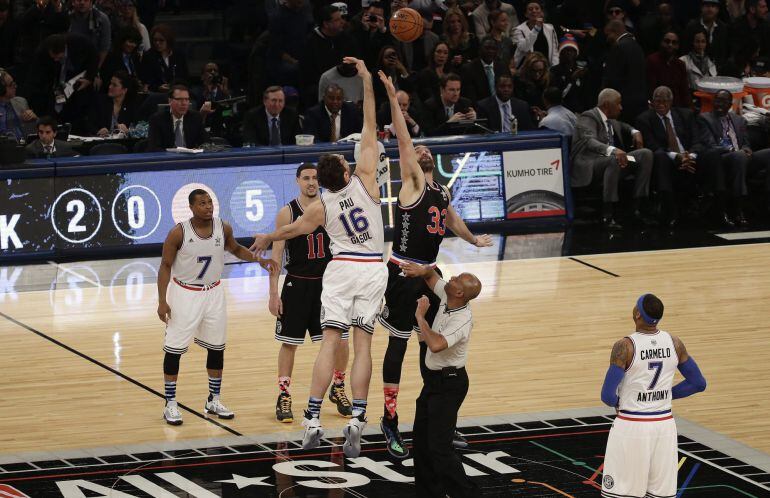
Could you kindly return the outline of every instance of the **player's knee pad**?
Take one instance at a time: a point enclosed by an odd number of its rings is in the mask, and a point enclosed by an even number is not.
[[[209,349],[208,351],[206,368],[213,370],[222,370],[224,361],[224,350],[213,350]]]
[[[391,336],[389,339],[388,345],[383,362],[383,382],[393,384],[400,384],[401,371],[403,362],[407,348],[408,340],[402,338]]]
[[[178,375],[181,356],[180,354],[177,354],[166,352],[164,358],[163,366],[163,370],[165,375],[175,376]]]

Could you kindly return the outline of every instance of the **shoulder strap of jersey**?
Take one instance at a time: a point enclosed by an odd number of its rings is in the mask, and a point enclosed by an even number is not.
[[[636,343],[633,337],[635,335],[633,334],[623,337],[626,338],[630,340],[632,344],[633,349],[632,353],[632,357],[631,361],[625,371],[628,371],[634,363],[636,354]]]

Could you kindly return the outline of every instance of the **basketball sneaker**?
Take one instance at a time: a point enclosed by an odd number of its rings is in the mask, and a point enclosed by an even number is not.
[[[359,456],[361,449],[361,437],[367,421],[363,413],[359,415],[351,418],[348,423],[343,429],[343,434],[345,438],[345,442],[343,445],[343,451],[346,456],[350,458],[354,458]]]
[[[338,385],[332,384],[329,392],[328,399],[336,405],[338,412],[341,416],[348,417],[352,417],[352,404],[348,399],[345,392],[344,385]]]
[[[218,396],[209,395],[209,397],[204,407],[204,411],[208,414],[212,414],[217,415],[218,418],[223,419],[234,419],[234,413],[222,404]]]
[[[304,410],[304,417],[302,424],[305,428],[302,444],[303,449],[310,449],[318,447],[321,439],[324,433],[323,429],[318,418],[313,416],[308,410]]]
[[[386,439],[387,447],[388,452],[394,457],[400,459],[408,458],[409,451],[404,442],[398,428],[397,423],[393,423],[393,421],[388,421],[383,416],[380,420],[380,427]]]
[[[277,421],[285,423],[293,423],[293,414],[291,409],[292,403],[292,399],[289,393],[285,392],[281,392],[277,398],[276,409],[276,417]]]
[[[453,447],[461,449],[468,448],[469,445],[467,440],[459,431],[455,430],[453,435],[453,439],[452,441]]]
[[[169,425],[181,425],[183,422],[181,414],[175,401],[171,404],[166,404],[163,413],[163,417]]]

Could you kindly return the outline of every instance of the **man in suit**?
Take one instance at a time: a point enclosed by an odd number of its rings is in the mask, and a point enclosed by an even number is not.
[[[422,129],[419,123],[419,119],[417,109],[411,106],[411,100],[409,94],[404,91],[400,90],[396,92],[396,97],[402,114],[404,118],[411,137],[419,137],[422,133]],[[395,136],[395,129],[393,125],[393,121],[389,102],[383,104],[377,114],[377,120],[378,128],[383,129],[387,126],[389,128],[391,136]]]
[[[641,213],[641,202],[648,197],[650,180],[653,164],[653,153],[644,147],[641,133],[625,123],[617,120],[622,110],[620,93],[613,89],[607,88],[599,93],[597,107],[584,112],[578,117],[571,155],[572,162],[571,183],[573,187],[583,187],[591,184],[593,178],[601,177],[603,186],[603,205],[602,222],[608,230],[618,230],[623,228],[615,219],[614,208],[619,199],[618,188],[621,177],[631,172],[635,175],[633,191],[633,216],[636,221],[646,222]],[[630,146],[634,146],[636,150],[627,152]]]
[[[691,183],[693,175],[697,173],[701,176],[706,173],[705,165],[699,163],[697,155],[693,150],[695,127],[695,119],[692,111],[686,108],[672,107],[674,97],[671,89],[666,86],[658,86],[653,93],[653,109],[649,109],[638,116],[636,126],[642,134],[644,143],[653,153],[654,174],[658,193],[661,195],[667,224],[672,227],[678,223],[678,213],[674,189],[674,179],[684,186]]]
[[[190,96],[188,88],[183,85],[175,85],[170,89],[168,99],[170,110],[161,109],[152,116],[149,121],[148,144],[147,151],[163,151],[167,149],[176,147],[197,148],[209,140],[209,136],[204,127],[202,115],[198,112],[190,109]]]
[[[496,93],[476,103],[478,109],[477,116],[481,119],[487,119],[486,127],[497,132],[511,132],[511,126],[512,116],[516,118],[519,131],[536,129],[531,116],[528,103],[520,99],[513,97],[514,85],[512,76],[506,72],[497,75],[495,85]]]
[[[648,107],[647,102],[646,77],[645,72],[646,64],[644,52],[631,33],[627,33],[625,24],[616,18],[607,23],[604,31],[607,39],[612,47],[607,57],[603,73],[602,87],[615,89],[623,95],[625,99],[622,117],[624,121],[631,122]]]
[[[13,136],[18,143],[22,139],[26,139],[27,135],[35,133],[35,124],[37,120],[37,115],[30,109],[26,99],[16,95],[17,85],[12,75],[6,71],[0,68],[0,136]]]
[[[499,42],[491,37],[486,37],[482,40],[480,49],[479,56],[467,64],[462,69],[462,95],[474,103],[491,96],[495,94],[495,85],[496,77],[502,74],[508,73],[508,69],[502,62],[498,60],[499,46]]]
[[[451,123],[476,119],[476,113],[469,99],[460,96],[462,83],[460,77],[452,72],[441,76],[439,98],[431,97],[425,104],[424,122],[426,136],[440,136],[453,134]]]
[[[342,88],[335,84],[330,84],[325,91],[322,102],[307,110],[303,126],[303,132],[314,136],[316,142],[335,142],[353,133],[359,133],[363,126],[361,113],[355,104],[343,101],[344,95]]]
[[[243,144],[278,145],[291,145],[295,143],[295,136],[300,133],[300,129],[297,112],[293,109],[285,107],[285,96],[281,86],[270,86],[263,93],[263,104],[247,112],[243,122]]]
[[[770,162],[770,149],[753,152],[749,143],[746,119],[730,111],[733,100],[732,94],[726,90],[720,90],[715,96],[713,103],[713,111],[701,114],[697,117],[698,137],[695,149],[699,156],[699,162],[714,172],[712,186],[716,194],[718,219],[724,226],[731,227],[737,224],[743,226],[748,224],[743,212],[743,203],[747,194],[746,175],[748,169],[768,169]],[[727,214],[727,200],[730,196],[733,202],[732,217]],[[770,191],[770,184],[766,184],[766,191]]]
[[[78,154],[64,141],[56,139],[57,122],[51,117],[45,116],[39,119],[37,126],[38,139],[26,146],[25,151],[28,158],[74,157]]]

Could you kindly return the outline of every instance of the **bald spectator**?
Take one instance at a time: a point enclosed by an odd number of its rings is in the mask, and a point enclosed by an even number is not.
[[[396,92],[396,96],[401,112],[404,117],[411,137],[419,137],[422,133],[422,129],[418,121],[417,113],[417,109],[411,106],[411,98],[407,92],[400,90]],[[377,120],[378,128],[383,129],[389,129],[391,136],[395,136],[395,130],[393,123],[389,102],[385,102],[381,107],[377,114]]]
[[[334,84],[327,87],[321,102],[307,110],[303,126],[304,133],[313,135],[316,142],[335,142],[353,133],[360,133],[362,126],[362,116],[357,106],[350,102],[345,102],[343,89]]]

